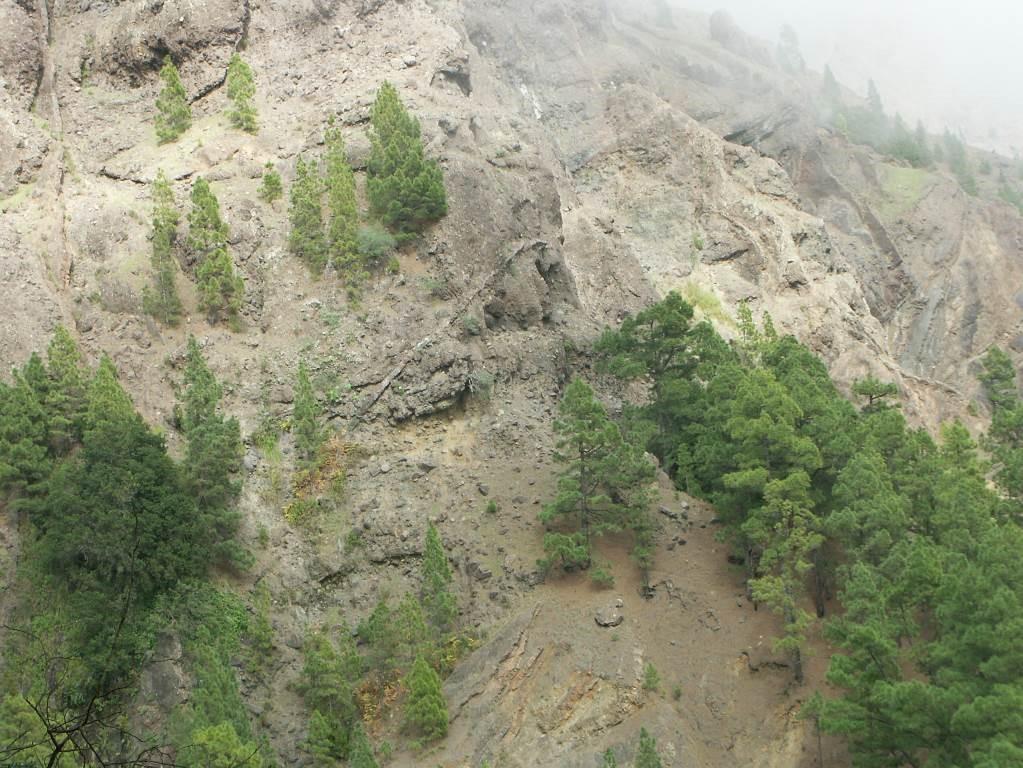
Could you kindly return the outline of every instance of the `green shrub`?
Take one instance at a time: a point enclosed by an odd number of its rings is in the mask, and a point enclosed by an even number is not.
[[[492,515],[498,513],[498,506],[495,500],[489,499],[484,509],[485,513]]]
[[[475,315],[468,314],[463,317],[463,327],[468,334],[475,337],[481,333],[481,323]]]
[[[642,686],[644,690],[655,692],[659,690],[661,681],[659,673],[650,661],[644,667]]]
[[[281,178],[271,161],[267,161],[264,167],[264,172],[262,176],[262,182],[258,192],[261,199],[268,203],[272,203],[283,196],[283,188]]]
[[[590,569],[590,578],[595,584],[602,588],[610,588],[614,586],[615,580],[614,576],[607,563],[602,563]]]
[[[377,224],[371,223],[360,226],[357,233],[358,249],[368,264],[374,265],[383,263],[385,259],[391,255],[397,245],[395,237],[383,227]]]

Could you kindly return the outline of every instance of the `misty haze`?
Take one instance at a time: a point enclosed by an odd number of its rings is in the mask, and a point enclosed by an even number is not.
[[[796,30],[807,64],[818,71],[828,64],[842,83],[865,96],[867,79],[875,80],[890,111],[899,111],[911,124],[921,118],[932,132],[939,133],[947,128],[960,133],[971,143],[1014,155],[1023,148],[1023,59],[1019,48],[1023,23],[1023,4],[1009,0],[980,0],[968,3],[955,0],[863,0],[856,2],[828,0],[670,0],[678,7],[706,11],[727,10],[741,27],[774,44],[785,24]]]

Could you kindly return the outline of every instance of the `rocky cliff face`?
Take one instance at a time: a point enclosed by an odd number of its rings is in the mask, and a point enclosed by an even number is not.
[[[0,299],[9,312],[0,330],[0,357],[10,365],[44,346],[54,323],[69,324],[91,356],[110,353],[143,413],[165,427],[186,333],[198,335],[247,433],[265,412],[287,414],[298,357],[309,360],[335,420],[363,450],[352,468],[344,515],[311,533],[290,527],[270,493],[272,469],[251,449],[244,503],[246,536],[266,525],[272,542],[254,576],[272,586],[279,652],[270,682],[249,681],[247,695],[288,764],[298,759],[305,715],[288,683],[297,675],[301,637],[311,624],[364,615],[382,589],[408,585],[426,518],[437,520],[458,568],[464,622],[495,638],[448,683],[457,721],[440,755],[446,764],[591,765],[598,748],[628,744],[640,722],[651,724],[682,765],[796,765],[806,737],[782,691],[785,679],[762,650],[773,620],[744,609],[737,584],[709,535],[676,549],[711,513],[665,528],[655,602],[638,607],[621,641],[595,632],[590,611],[608,598],[581,584],[537,586],[533,565],[540,545],[534,512],[550,492],[550,420],[565,373],[586,368],[585,348],[598,330],[674,288],[729,334],[735,302],[746,298],[820,353],[843,383],[870,372],[901,383],[911,415],[928,426],[963,412],[975,393],[972,362],[993,342],[1020,348],[1021,219],[1012,208],[968,197],[944,174],[903,169],[816,126],[803,84],[781,75],[760,47],[736,31],[652,1],[625,11],[605,0],[163,0],[0,0]],[[317,150],[327,116],[339,117],[356,170],[366,165],[368,106],[382,79],[395,82],[445,169],[451,214],[400,255],[400,273],[376,277],[360,308],[349,305],[333,277],[315,283],[286,252],[286,204],[260,204],[255,195],[264,162],[273,161],[289,183],[298,154]],[[159,328],[140,313],[141,288],[148,280],[148,186],[160,167],[172,178],[181,208],[195,176],[211,180],[230,226],[232,254],[248,285],[241,332],[207,324],[196,311],[178,331]],[[169,52],[178,63],[197,119],[178,142],[158,147],[152,125],[159,62]],[[224,66],[239,48],[256,70],[261,132],[255,137],[233,132],[222,115]],[[637,687],[643,660],[651,657],[683,687],[679,702],[651,701]],[[366,550],[351,554],[341,543],[352,526],[365,532]],[[487,496],[500,500],[499,517],[480,515]],[[673,515],[681,502],[665,489],[664,506]],[[472,395],[493,379],[491,399]]]

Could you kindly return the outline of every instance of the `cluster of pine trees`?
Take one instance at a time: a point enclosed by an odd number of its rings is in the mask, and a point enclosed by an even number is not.
[[[863,404],[859,410],[839,394],[821,361],[791,336],[778,336],[768,317],[758,329],[747,307],[740,308],[738,341],[728,345],[707,322],[694,322],[692,308],[675,293],[604,334],[597,347],[604,371],[650,383],[650,400],[626,408],[623,431],[649,435],[647,445],[683,490],[714,502],[737,554],[747,565],[753,598],[776,611],[784,623],[779,645],[789,653],[796,678],[801,675],[801,649],[816,618],[805,606],[815,604],[820,617],[836,595],[843,610],[824,624],[824,634],[839,651],[832,656],[827,678],[840,695],[815,701],[813,709],[823,730],[846,735],[857,766],[947,765],[1005,768],[1023,761],[1023,725],[1017,716],[1023,696],[1022,634],[1015,630],[1023,615],[1023,531],[1023,412],[1013,368],[1004,354],[994,349],[986,358],[983,378],[993,406],[992,427],[984,442],[992,459],[989,463],[960,422],[945,425],[938,443],[924,430],[909,428],[895,401],[896,387],[870,378],[854,387]],[[986,481],[991,470],[998,488]]]
[[[377,223],[360,224],[354,174],[347,160],[342,132],[331,118],[325,133],[325,149],[322,176],[317,162],[299,157],[290,197],[290,249],[317,274],[329,265],[341,274],[355,294],[368,276],[369,270],[392,250],[397,240]],[[371,216],[390,229],[401,239],[411,237],[427,224],[445,216],[447,207],[442,173],[436,161],[425,159],[418,121],[409,114],[392,85],[386,81],[378,91],[371,118],[371,155],[369,160],[367,188]]]
[[[378,700],[388,686],[399,684],[404,691],[404,726],[420,744],[445,737],[448,726],[447,706],[442,693],[440,673],[449,672],[453,663],[452,650],[458,646],[456,630],[457,606],[451,590],[452,572],[436,528],[431,524],[427,530],[421,570],[420,595],[407,594],[396,606],[381,598],[371,615],[358,627],[359,648],[351,631],[343,626],[334,639],[323,630],[310,635],[304,647],[305,660],[299,688],[310,711],[306,748],[316,766],[326,768],[345,758],[351,767],[376,768],[378,764],[362,723],[362,708],[380,706],[376,700],[357,699],[356,692],[376,691]]]
[[[219,203],[208,183],[199,176],[192,186],[191,195],[192,206],[188,216],[189,227],[186,248],[195,261],[195,270],[200,306],[212,321],[225,320],[233,325],[238,322],[244,291],[244,280],[236,274],[228,246],[228,227],[221,217]],[[153,284],[145,288],[143,295],[143,309],[160,321],[172,326],[178,324],[183,310],[176,286],[177,261],[174,255],[179,218],[171,186],[161,170],[153,185],[152,257]]]
[[[156,131],[158,140],[161,144],[175,141],[191,127],[192,115],[190,102],[178,70],[169,54],[164,59],[159,75],[164,85],[157,99]],[[258,116],[253,100],[255,96],[255,81],[253,71],[238,53],[234,53],[229,62],[225,78],[227,93],[230,104],[225,112],[232,127],[254,134],[258,132]]]
[[[820,94],[821,106],[830,125],[854,142],[870,146],[880,152],[905,162],[915,168],[931,168],[938,162],[946,162],[965,192],[975,197],[978,193],[977,181],[965,146],[960,138],[947,129],[940,141],[932,142],[922,123],[918,121],[914,130],[910,130],[899,113],[892,117],[885,113],[880,94],[873,80],[868,81],[867,106],[852,106],[845,103],[840,87],[829,67],[825,67]],[[1011,193],[1015,188],[1004,185]]]
[[[68,330],[58,326],[44,358],[35,354],[0,387],[0,487],[6,508],[24,517],[23,560],[15,577],[23,582],[15,632],[6,632],[0,719],[5,754],[32,755],[51,765],[87,764],[128,748],[119,710],[166,619],[189,611],[184,585],[203,583],[211,562],[245,568],[252,558],[234,539],[241,445],[238,423],[220,412],[220,387],[210,372],[194,339],[190,339],[182,395],[177,411],[187,450],[182,463],[169,457],[163,438],[146,425],[119,382],[113,362],[106,356],[90,370]],[[11,732],[14,722],[26,725],[23,731]]]

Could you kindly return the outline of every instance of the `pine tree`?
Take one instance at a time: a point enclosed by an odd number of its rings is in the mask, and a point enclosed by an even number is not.
[[[228,111],[228,118],[233,126],[246,132],[254,134],[258,132],[257,113],[252,101],[255,95],[255,87],[253,73],[249,66],[238,53],[234,53],[229,62],[226,79],[227,94],[232,103],[232,107]]]
[[[173,326],[178,324],[183,309],[175,284],[176,269],[172,251],[179,215],[174,204],[173,192],[164,173],[161,169],[154,182],[152,194],[153,205],[152,244],[151,263],[154,280],[152,287],[146,286],[143,295],[143,306],[146,312],[165,324]]]
[[[419,122],[408,114],[393,85],[385,81],[380,88],[372,111],[371,154],[368,166],[368,178],[367,189],[372,211],[386,224],[399,232],[412,233],[421,230],[423,226],[444,216],[448,212],[442,172],[435,160],[425,160]]]
[[[203,178],[199,177],[193,185],[191,194],[192,208],[188,216],[189,226],[188,246],[197,257],[197,277],[200,296],[200,306],[208,312],[213,320],[225,318],[233,322],[237,320],[244,294],[244,281],[235,273],[233,263],[228,250],[227,240],[228,228],[221,218],[219,204],[209,185]]]
[[[867,98],[869,109],[875,115],[880,116],[884,114],[883,104],[877,87],[873,79],[868,80]]]
[[[235,507],[241,488],[240,482],[234,479],[240,471],[243,453],[238,419],[224,417],[219,408],[222,390],[208,366],[194,336],[190,336],[187,347],[183,397],[176,410],[181,427],[187,441],[185,472],[189,487],[208,526],[211,550],[216,556],[243,568],[252,562],[252,555],[240,547],[233,537],[239,522],[239,514]]]
[[[198,177],[193,184],[191,192],[191,210],[188,215],[189,230],[188,239],[188,247],[197,257],[200,264],[214,251],[227,249],[228,227],[221,217],[219,203],[208,182],[203,177]]]
[[[649,734],[645,728],[641,728],[638,747],[634,764],[635,768],[662,768],[662,763],[657,752],[656,741],[654,737]]]
[[[812,554],[824,543],[819,531],[819,522],[813,511],[809,493],[811,481],[804,471],[797,470],[784,479],[771,481],[764,490],[765,503],[751,514],[743,526],[743,533],[761,551],[757,577],[751,583],[754,599],[766,604],[784,619],[783,635],[775,643],[775,647],[790,654],[795,682],[803,682],[802,649],[812,617],[800,606],[807,575],[812,567]]]
[[[602,758],[601,768],[618,768],[618,765],[612,749],[609,748],[603,753]]]
[[[830,67],[826,65],[824,70],[821,89],[822,89],[822,95],[827,105],[834,108],[841,105],[841,89]]]
[[[360,721],[356,721],[351,731],[348,768],[380,768],[373,754],[372,747]]]
[[[300,362],[296,382],[292,421],[292,431],[294,435],[297,452],[300,461],[307,465],[315,462],[325,438],[325,432],[320,423],[322,409],[316,397],[304,362]]]
[[[34,488],[49,475],[51,467],[48,445],[50,438],[47,410],[36,393],[26,381],[23,372],[15,371],[11,385],[0,382],[0,490],[11,496]]]
[[[44,403],[47,410],[51,449],[57,456],[66,454],[74,443],[80,440],[85,397],[85,381],[83,373],[83,360],[78,345],[64,326],[58,325],[47,351],[47,374],[49,381]]]
[[[304,261],[314,273],[319,274],[324,268],[327,258],[327,246],[324,233],[322,202],[322,185],[317,173],[315,163],[307,163],[303,157],[299,156],[296,167],[296,177],[291,189],[290,196],[289,218],[290,222],[289,250]]]
[[[436,527],[430,522],[427,531],[421,570],[421,597],[424,609],[433,627],[441,633],[447,633],[452,629],[457,613],[456,600],[449,590],[453,578],[451,569]]]
[[[314,713],[310,723],[310,741],[315,734],[320,756],[327,758],[343,758],[349,755],[351,727],[359,715],[354,696],[354,688],[362,673],[362,662],[348,632],[343,629],[341,635],[343,645],[340,652],[323,632],[316,632],[307,637],[303,652],[305,657],[298,688],[306,704]]]
[[[258,193],[261,199],[268,203],[272,204],[283,195],[283,188],[280,176],[271,161],[267,161],[264,167],[264,172],[262,178],[262,182]]]
[[[433,660],[435,647],[434,636],[427,624],[422,605],[413,594],[406,594],[399,603],[391,618],[391,627],[394,634],[395,651],[393,660],[406,669],[419,655],[425,655]]]
[[[160,74],[164,86],[157,100],[156,131],[160,144],[175,140],[189,128],[191,123],[191,109],[177,69],[168,54],[164,59]]]
[[[653,468],[634,447],[628,444],[588,385],[580,379],[574,379],[565,390],[554,427],[559,436],[555,459],[566,467],[558,479],[558,494],[554,501],[546,505],[540,513],[540,519],[547,524],[561,518],[571,518],[579,528],[571,533],[549,532],[544,536],[544,547],[548,554],[547,566],[559,562],[568,567],[589,567],[593,536],[626,528],[644,528],[649,502],[648,489],[653,477]]]
[[[305,750],[311,755],[313,768],[336,768],[342,755],[337,743],[337,736],[336,727],[319,710],[314,710],[309,719]]]
[[[330,216],[327,237],[329,260],[354,290],[368,277],[357,243],[358,215],[356,200],[354,175],[346,157],[343,135],[331,116],[325,135],[326,151],[325,157],[327,208]]]
[[[892,382],[883,382],[873,376],[869,376],[855,381],[852,389],[854,394],[867,400],[863,410],[867,412],[889,407],[884,398],[897,397],[899,393],[898,386]]]
[[[406,725],[415,731],[427,741],[443,738],[447,734],[448,724],[448,715],[447,706],[442,694],[440,678],[433,668],[429,666],[422,656],[418,656],[405,680],[406,686],[409,692],[406,707],[405,719]]]
[[[90,432],[113,428],[125,424],[133,424],[140,421],[130,398],[119,382],[116,368],[110,358],[104,355],[88,387],[85,412],[83,417],[85,436],[87,440]]]
[[[233,726],[227,721],[195,731],[192,736],[192,743],[189,751],[194,765],[204,768],[237,768],[241,766],[248,768],[263,768],[264,761],[257,745],[251,742],[243,742]]]

